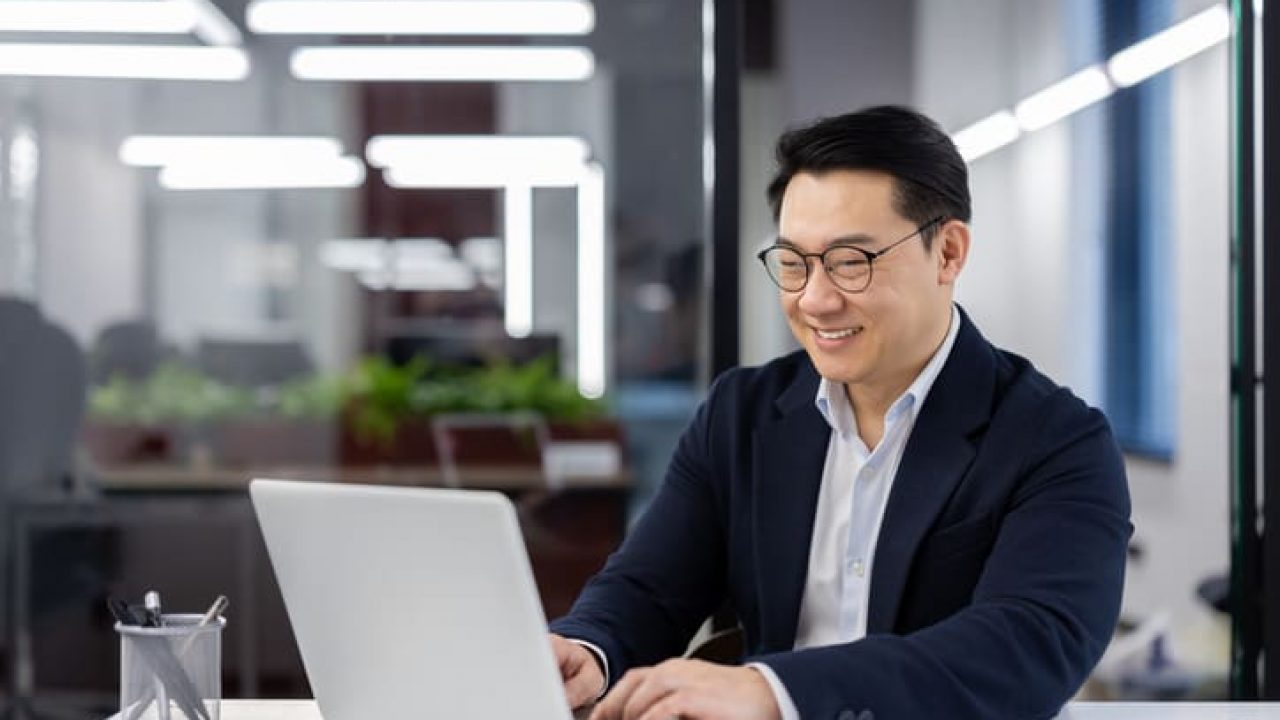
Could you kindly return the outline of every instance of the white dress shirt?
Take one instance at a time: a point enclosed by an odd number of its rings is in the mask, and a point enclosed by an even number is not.
[[[817,502],[806,580],[799,615],[794,649],[849,643],[866,635],[867,608],[877,540],[893,481],[920,410],[953,347],[961,321],[953,305],[949,330],[941,346],[908,388],[890,406],[884,417],[884,434],[875,448],[868,448],[858,433],[857,423],[843,384],[821,379],[814,403],[832,430]],[[762,664],[752,663],[769,683],[785,720],[799,720],[799,714],[789,694],[772,670]]]

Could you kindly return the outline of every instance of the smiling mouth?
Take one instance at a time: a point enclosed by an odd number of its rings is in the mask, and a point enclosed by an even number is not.
[[[815,328],[816,335],[825,340],[837,340],[853,336],[856,332],[860,332],[861,328],[849,328],[838,330],[824,330]]]

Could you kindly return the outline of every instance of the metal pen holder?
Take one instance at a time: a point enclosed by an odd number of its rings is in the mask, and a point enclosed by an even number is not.
[[[143,627],[117,623],[115,627],[121,641],[120,719],[125,720],[219,720],[221,695],[221,636],[227,620],[220,618],[202,625],[200,614],[165,614],[161,627]]]

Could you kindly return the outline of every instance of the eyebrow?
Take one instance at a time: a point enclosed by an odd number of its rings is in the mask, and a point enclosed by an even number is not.
[[[862,246],[876,244],[876,239],[866,234],[858,233],[849,235],[837,237],[828,241],[822,246],[822,250],[839,245],[845,245]],[[796,250],[802,249],[796,243],[782,236],[778,236],[773,244],[783,246]]]

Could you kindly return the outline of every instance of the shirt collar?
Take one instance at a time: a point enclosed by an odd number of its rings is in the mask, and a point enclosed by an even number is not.
[[[946,362],[955,343],[960,324],[959,313],[953,304],[948,332],[942,344],[912,383],[893,403],[886,414],[886,422],[893,422],[906,411],[915,417]],[[856,432],[856,423],[842,384],[830,381],[825,377],[820,379],[815,401],[816,408],[831,428],[842,435]]]

